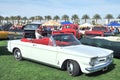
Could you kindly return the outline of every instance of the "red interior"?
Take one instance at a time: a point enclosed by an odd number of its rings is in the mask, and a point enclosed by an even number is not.
[[[45,38],[37,39],[31,39],[31,40],[26,38],[22,38],[24,39],[21,39],[21,41],[26,42],[30,42],[40,44],[48,45],[49,41],[49,38]]]
[[[49,38],[45,38],[37,39],[32,39],[22,38],[21,41],[26,42],[35,43],[39,44],[48,45],[48,44],[52,46],[53,46],[52,42],[49,42]],[[56,41],[56,45],[58,46],[63,45],[67,45],[71,43],[67,42]]]
[[[56,41],[56,45],[58,46],[63,45],[69,45],[71,43],[67,42]]]
[[[22,38],[21,41],[24,42],[31,42],[32,44],[32,40],[26,38]]]

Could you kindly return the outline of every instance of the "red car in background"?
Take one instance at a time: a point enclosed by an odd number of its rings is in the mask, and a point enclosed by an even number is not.
[[[82,32],[81,34],[78,30],[78,24],[66,24],[62,25],[60,30],[56,31],[52,31],[52,34],[63,33],[73,33],[74,35],[77,39],[81,39],[82,37]]]
[[[85,31],[85,35],[88,36],[110,36],[115,34],[111,31],[110,30],[108,27],[101,26],[97,27],[99,26],[97,26],[93,27],[90,31]]]

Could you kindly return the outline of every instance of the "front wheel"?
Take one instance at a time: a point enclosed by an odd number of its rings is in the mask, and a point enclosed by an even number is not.
[[[80,68],[77,62],[72,60],[68,60],[67,63],[67,70],[71,76],[75,76],[79,75],[81,71],[80,72]]]
[[[22,58],[21,51],[19,49],[15,49],[14,51],[14,55],[15,59],[19,61],[23,59]]]

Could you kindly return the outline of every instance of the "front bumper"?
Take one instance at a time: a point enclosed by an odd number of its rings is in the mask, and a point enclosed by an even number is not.
[[[113,61],[112,60],[110,61],[105,64],[99,66],[95,66],[94,68],[94,66],[90,68],[86,68],[84,69],[91,73],[94,72],[99,71],[107,67],[111,64],[112,64]]]

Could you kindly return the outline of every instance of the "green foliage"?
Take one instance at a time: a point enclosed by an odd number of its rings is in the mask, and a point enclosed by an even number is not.
[[[62,16],[62,20],[69,21],[69,16],[65,14],[65,15]]]
[[[86,24],[88,18],[89,19],[91,18],[86,14],[82,16],[82,20],[83,18],[85,21]]]
[[[120,76],[119,77],[120,73],[120,60],[118,59],[114,59],[114,64],[110,66],[110,68],[105,72],[100,71],[95,73],[89,74],[83,74],[79,76],[75,77],[70,77],[72,76],[68,75],[68,72],[67,71],[63,71],[56,68],[44,65],[43,64],[34,62],[29,60],[18,61],[17,62],[14,58],[12,54],[11,54],[7,51],[5,45],[6,47],[7,42],[5,41],[0,41],[0,80],[119,80]],[[2,51],[2,55],[1,53]]]

